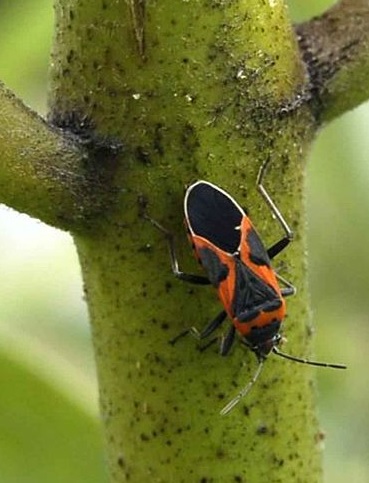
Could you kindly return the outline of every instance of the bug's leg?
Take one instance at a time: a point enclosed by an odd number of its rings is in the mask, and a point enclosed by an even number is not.
[[[277,279],[285,285],[285,287],[281,288],[281,293],[283,297],[291,296],[296,294],[297,291],[295,286],[290,282],[283,277],[276,273],[276,275]]]
[[[204,344],[198,347],[197,349],[201,352],[203,352],[216,343],[219,342],[219,337],[214,337],[212,338]]]
[[[176,255],[175,248],[174,237],[172,233],[170,232],[155,220],[150,217],[144,212],[144,218],[152,223],[158,230],[162,232],[166,239],[167,239],[169,248],[171,265],[172,271],[175,277],[181,280],[191,283],[201,285],[207,285],[211,284],[208,278],[204,276],[182,272],[179,268],[178,260]]]
[[[283,297],[285,297],[292,296],[296,294],[296,288],[293,286],[289,287],[286,287],[281,289],[281,293]]]
[[[199,340],[203,340],[212,334],[224,321],[227,315],[226,311],[222,310],[216,317],[207,324],[202,331],[198,331],[195,327],[191,327],[186,329],[181,332],[175,337],[168,342],[173,345],[181,338],[189,334],[190,334]],[[205,350],[207,347],[201,349]],[[214,342],[211,341],[210,345]],[[214,341],[217,339],[215,337]]]
[[[228,354],[234,342],[236,330],[235,331],[235,326],[232,324],[224,337],[222,337],[220,345],[220,355],[225,356]]]
[[[271,260],[277,255],[292,241],[294,236],[293,232],[289,226],[278,208],[263,185],[262,182],[268,165],[270,161],[270,158],[267,158],[260,168],[257,178],[257,187],[261,195],[271,210],[273,214],[279,222],[286,235],[280,240],[267,250],[268,255]]]
[[[219,351],[220,356],[226,356],[229,352],[234,342],[235,336],[236,331],[234,325],[231,325],[225,335],[218,337],[214,337],[210,340],[204,345],[203,345],[198,349],[202,352],[204,351],[214,344],[220,340]],[[224,311],[217,316],[222,319],[227,315],[225,311]],[[211,334],[207,333],[206,337]]]
[[[284,237],[273,245],[268,249],[267,250],[268,255],[271,260],[281,252],[285,247],[289,245],[289,244],[292,240],[292,238]]]

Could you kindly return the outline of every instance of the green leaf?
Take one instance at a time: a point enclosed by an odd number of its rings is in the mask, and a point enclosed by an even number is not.
[[[27,365],[17,359],[15,348],[10,343],[10,349],[0,350],[0,378],[3,388],[0,399],[0,456],[0,467],[1,481],[8,483],[81,483],[103,483],[106,479],[103,467],[103,452],[101,446],[101,436],[97,417],[92,415],[77,402],[72,400],[65,391],[61,391],[55,384],[47,382],[42,373],[33,366]],[[23,360],[30,355],[19,354]],[[44,360],[46,367],[49,360]],[[18,345],[18,350],[23,348]]]

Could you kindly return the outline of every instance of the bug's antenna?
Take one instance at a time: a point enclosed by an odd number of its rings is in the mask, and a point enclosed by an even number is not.
[[[239,392],[237,396],[233,399],[220,411],[220,415],[224,416],[228,413],[239,403],[242,398],[246,396],[254,384],[257,380],[262,370],[264,362],[264,360],[260,360],[259,364],[254,374],[254,375],[247,385]]]
[[[347,366],[343,364],[329,363],[313,361],[301,358],[295,357],[291,355],[281,352],[275,345],[272,350],[275,354],[286,359],[296,362],[315,366],[331,368],[340,369],[345,369],[348,367]]]
[[[248,394],[254,384],[257,380],[262,370],[265,359],[261,359],[259,364],[252,378],[246,386],[220,411],[220,415],[224,416],[230,412],[240,401],[244,397]],[[348,367],[343,364],[329,363],[314,361],[293,356],[280,351],[275,345],[272,350],[275,354],[279,356],[292,361],[309,365],[338,369],[345,369]]]

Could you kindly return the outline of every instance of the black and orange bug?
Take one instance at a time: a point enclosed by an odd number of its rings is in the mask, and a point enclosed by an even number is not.
[[[164,233],[169,242],[172,271],[177,278],[196,284],[211,284],[217,289],[218,295],[224,309],[200,332],[194,327],[187,328],[171,341],[173,343],[183,336],[189,333],[202,340],[213,334],[228,316],[232,323],[220,343],[220,354],[224,356],[228,354],[237,333],[242,343],[255,353],[258,360],[258,366],[250,382],[219,413],[225,415],[247,394],[260,375],[265,360],[271,352],[290,360],[310,365],[344,369],[345,365],[312,361],[292,356],[280,351],[278,347],[282,339],[280,332],[281,325],[286,313],[285,297],[296,294],[295,287],[274,271],[270,262],[293,240],[293,233],[279,210],[262,184],[263,178],[268,162],[264,162],[260,170],[257,179],[257,188],[286,234],[267,250],[262,242],[250,219],[242,208],[226,191],[211,183],[201,180],[194,183],[186,190],[184,201],[185,222],[196,257],[201,264],[207,276],[184,273],[179,268],[175,251],[173,235],[153,219],[147,217],[156,227]]]

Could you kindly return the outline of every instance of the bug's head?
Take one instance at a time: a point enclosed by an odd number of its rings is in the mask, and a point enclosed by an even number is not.
[[[249,334],[241,339],[246,346],[256,354],[259,363],[253,376],[247,384],[220,412],[221,415],[226,415],[247,395],[261,374],[265,360],[270,353],[271,352],[279,356],[292,361],[305,364],[310,365],[340,369],[344,369],[347,367],[342,364],[336,364],[313,361],[292,356],[279,351],[278,346],[283,339],[279,332],[281,321],[277,320],[273,320],[272,322],[264,326],[252,328]]]
[[[281,322],[276,319],[266,325],[261,327],[256,326],[252,328],[249,334],[243,338],[243,343],[249,347],[256,355],[259,361],[265,359],[270,353],[274,347],[278,346],[281,341],[282,337],[279,333]]]

